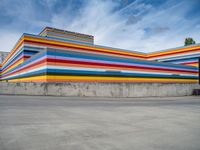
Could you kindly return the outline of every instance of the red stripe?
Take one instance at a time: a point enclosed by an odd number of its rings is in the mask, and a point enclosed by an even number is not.
[[[68,63],[79,64],[94,65],[106,66],[119,67],[131,68],[134,69],[134,68],[141,69],[155,70],[159,70],[163,71],[161,70],[172,71],[176,71],[185,72],[189,73],[187,72],[194,73],[198,73],[195,71],[189,71],[183,70],[169,69],[165,69],[157,68],[149,67],[133,66],[128,65],[112,64],[101,63],[95,62],[84,62],[80,61],[66,60],[60,60],[49,58],[47,58],[48,63],[49,62],[53,62],[57,63],[55,62]]]
[[[24,68],[11,73],[6,75],[7,76],[2,76],[5,77],[18,73],[19,73],[26,69],[30,69],[30,68],[43,63],[47,61],[46,60],[45,58],[44,60],[42,60],[38,62],[28,66]]]
[[[188,62],[186,63],[179,63],[182,64],[197,64],[199,62]]]

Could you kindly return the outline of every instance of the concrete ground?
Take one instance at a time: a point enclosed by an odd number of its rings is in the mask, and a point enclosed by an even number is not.
[[[184,97],[162,98],[125,98],[121,99],[113,98],[89,98],[67,97],[18,96],[12,96],[0,95],[0,150],[200,150],[200,97]]]

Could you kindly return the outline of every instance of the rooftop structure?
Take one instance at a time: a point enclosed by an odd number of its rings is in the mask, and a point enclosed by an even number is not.
[[[90,44],[94,44],[94,37],[90,35],[83,34],[75,32],[68,31],[55,28],[47,27],[39,34],[41,36],[50,37],[62,39],[73,40],[73,41],[82,42]]]

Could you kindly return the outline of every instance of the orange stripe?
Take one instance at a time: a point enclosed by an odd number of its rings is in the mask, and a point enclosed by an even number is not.
[[[164,51],[160,51],[159,53],[159,51],[154,53],[149,54],[149,56],[153,56],[159,54],[170,54],[172,52],[177,52],[188,51],[196,49],[200,49],[200,46],[192,46],[194,47],[184,48],[184,47],[176,49],[172,49]]]
[[[199,51],[200,53],[200,49],[194,49],[193,51],[193,49],[185,51],[184,52],[182,48],[180,52],[178,51],[179,52],[173,51],[172,51],[165,53],[164,54],[160,53],[153,54],[153,57],[152,54],[147,54],[147,58],[149,59],[154,58],[165,56],[172,56],[176,54],[187,54],[195,51]]]
[[[3,62],[2,65],[4,65],[10,58],[18,49],[23,43],[24,39],[22,38],[13,49],[6,58]]]

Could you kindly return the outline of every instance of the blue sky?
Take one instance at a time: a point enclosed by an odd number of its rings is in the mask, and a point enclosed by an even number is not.
[[[23,33],[28,33],[37,34],[46,26],[54,27],[82,33],[90,34],[95,36],[95,44],[116,47],[144,52],[148,52],[170,48],[176,47],[184,45],[184,39],[187,37],[192,37],[198,43],[200,43],[200,0],[0,0],[0,51],[10,51]]]

